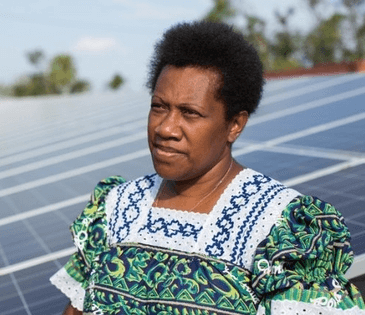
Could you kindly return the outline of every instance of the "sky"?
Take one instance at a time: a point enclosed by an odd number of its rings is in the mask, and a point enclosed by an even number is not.
[[[90,0],[86,1],[76,0],[14,0],[0,2],[0,85],[9,85],[36,71],[25,56],[27,52],[42,50],[46,58],[40,68],[46,70],[51,59],[57,54],[70,54],[73,58],[79,79],[85,79],[91,83],[92,91],[104,91],[111,78],[118,73],[124,77],[128,86],[136,92],[144,89],[149,61],[155,43],[170,26],[180,22],[201,19],[213,6],[213,0]],[[304,0],[233,0],[234,5],[241,12],[257,15],[268,21],[267,28],[269,33],[278,27],[273,14],[275,9],[284,14],[290,5],[295,8],[295,15],[290,22],[290,27],[307,32],[313,25],[314,21],[304,4]],[[242,20],[238,17],[235,23],[240,24]]]

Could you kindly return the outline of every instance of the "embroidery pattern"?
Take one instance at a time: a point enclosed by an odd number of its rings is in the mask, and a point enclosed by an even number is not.
[[[134,181],[130,182],[125,185],[118,187],[118,198],[115,209],[112,227],[112,235],[117,237],[118,242],[123,242],[130,233],[131,226],[138,218],[142,210],[140,205],[141,201],[145,198],[146,192],[152,187],[154,183],[153,178],[156,175],[149,175]],[[128,204],[121,205],[121,198],[127,196]],[[118,225],[116,229],[117,223]]]
[[[164,218],[160,218],[153,220],[152,217],[152,210],[150,210],[148,215],[147,224],[140,228],[139,233],[147,229],[149,233],[155,233],[159,231],[163,231],[164,235],[167,237],[171,237],[179,235],[186,237],[193,237],[195,242],[197,241],[198,235],[201,230],[202,230],[202,226],[198,227],[190,223],[182,223],[175,219],[169,220]]]
[[[93,273],[91,282],[86,292],[83,312],[91,312],[97,310],[105,314],[132,314],[138,309],[139,314],[237,314],[255,315],[258,299],[253,291],[246,289],[250,282],[250,273],[246,270],[222,261],[199,255],[192,254],[139,244],[128,244],[124,246],[112,247],[108,250],[100,254],[99,259],[92,264]]]
[[[229,256],[232,263],[237,261],[243,264],[243,252],[246,248],[251,231],[261,216],[267,211],[273,211],[275,207],[271,203],[280,192],[287,188],[283,185],[262,174],[252,175],[251,180],[248,180],[243,183],[238,194],[234,195],[230,198],[230,204],[224,207],[221,218],[217,218],[216,225],[218,232],[213,236],[212,241],[205,249],[207,254],[217,257],[221,257],[224,253],[224,244],[235,240],[234,245]],[[249,208],[248,213],[242,213],[243,221],[237,222],[236,217],[238,213],[242,212],[245,207]],[[239,229],[235,235],[233,229],[234,225],[239,225]],[[256,202],[252,202],[254,196],[259,196]]]

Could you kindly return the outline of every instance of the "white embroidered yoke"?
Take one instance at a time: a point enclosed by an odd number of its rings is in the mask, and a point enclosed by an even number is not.
[[[108,221],[108,240],[110,245],[118,243],[141,243],[184,251],[197,253],[220,258],[245,268],[251,271],[254,254],[257,246],[269,233],[272,226],[277,223],[283,210],[287,204],[300,194],[295,190],[288,188],[275,180],[251,169],[244,169],[237,175],[227,187],[210,213],[206,214],[163,208],[157,208],[152,206],[161,184],[162,178],[155,174],[145,176],[135,180],[124,183],[111,190],[106,199],[106,209]]]

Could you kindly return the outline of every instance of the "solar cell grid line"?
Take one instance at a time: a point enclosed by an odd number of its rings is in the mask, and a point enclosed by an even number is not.
[[[258,117],[252,117],[249,121],[247,127],[266,122],[276,119],[306,111],[319,107],[331,104],[335,102],[343,101],[356,96],[361,96],[365,94],[365,88],[360,88],[358,89],[342,93],[338,95],[333,95],[309,102],[302,104],[291,106],[282,110],[278,112],[273,111],[273,112],[262,115]]]
[[[56,119],[55,123],[60,124],[57,120],[61,120],[66,117],[70,119],[70,123],[75,121],[78,117],[88,117],[96,114],[103,115],[107,115],[111,113],[115,107],[122,103],[120,101],[127,103],[135,103],[141,96],[145,98],[146,93],[133,93],[133,95],[122,93],[115,93],[118,95],[92,95],[86,94],[77,96],[77,101],[65,95],[63,96],[55,96],[47,97],[42,103],[42,100],[37,98],[29,98],[25,101],[21,99],[19,100],[9,99],[2,102],[2,112],[6,111],[3,115],[10,114],[10,120],[0,120],[5,128],[15,134],[19,126],[13,123],[16,119],[22,118],[23,116],[28,117],[29,106],[33,108],[33,110],[40,111],[47,120],[43,122],[45,127],[48,126],[52,126],[52,121],[47,121],[53,118]],[[33,127],[37,127],[34,121],[23,119],[23,123],[31,124]],[[59,111],[48,111],[51,106],[59,106]],[[99,105],[104,102],[108,102],[109,103],[107,108]],[[38,125],[37,129],[41,129],[43,127]],[[47,115],[45,116],[44,110],[47,110]],[[87,110],[83,109],[87,105]],[[9,108],[11,109],[9,114]]]
[[[55,314],[60,315],[68,301],[66,297],[57,290],[48,280],[51,275],[57,271],[57,268],[51,261],[42,265],[31,268],[26,270],[14,272],[14,276],[22,292],[24,292],[24,296],[30,311],[32,315],[42,315],[46,314],[48,315]],[[15,299],[2,299],[3,296],[0,296],[0,314],[15,315],[24,314],[19,311],[24,309],[19,302],[14,304]],[[67,259],[60,259],[58,263],[64,265]],[[1,311],[7,309],[6,313]]]
[[[295,89],[297,86],[310,85],[314,83],[314,78],[307,77],[303,76],[304,77],[296,77],[289,80],[271,79],[267,79],[264,86],[264,95],[265,97],[269,97],[272,95],[280,93],[289,89]],[[317,78],[321,81],[318,82],[320,82],[328,80],[324,77],[319,77]]]
[[[363,92],[363,80],[359,80],[361,82],[360,86],[352,85],[345,89],[343,88],[337,88],[333,90],[326,90],[319,93],[315,93],[309,94],[295,98],[288,99],[287,101],[282,101],[260,109],[258,110],[262,114],[272,114],[285,109],[289,110],[294,105],[298,106],[295,110],[300,109],[300,105],[308,104],[312,108],[318,108],[313,113],[316,111],[322,111],[326,110],[329,106],[335,106],[345,99],[350,103],[352,109],[353,105],[352,102],[358,103],[357,99],[361,99]],[[311,112],[303,110],[303,114]]]
[[[81,136],[76,136],[68,140],[61,141],[51,145],[40,147],[42,148],[31,149],[23,153],[15,154],[6,158],[2,158],[0,161],[0,167],[6,165],[11,164],[32,158],[61,150],[83,144],[92,141],[101,140],[106,137],[119,134],[126,131],[131,131],[139,128],[146,125],[146,121],[145,117],[130,123],[126,123],[125,125],[113,127],[96,132],[91,133]]]
[[[105,126],[105,128],[112,126],[116,126],[119,124],[133,120],[133,118],[137,119],[142,117],[146,117],[146,110],[138,111],[136,112],[131,110],[131,112],[120,113],[122,114],[120,119],[114,115],[110,115],[106,116],[104,114],[96,115],[92,116],[89,120],[93,119],[93,121],[88,121],[83,117],[80,123],[75,128],[71,128],[69,132],[68,130],[63,134],[59,135],[59,130],[57,129],[52,133],[47,129],[40,129],[41,134],[37,135],[33,135],[28,132],[25,136],[23,131],[17,138],[7,139],[2,139],[3,143],[10,141],[13,145],[15,141],[24,141],[21,144],[25,141],[30,141],[34,142],[34,138],[41,137],[43,138],[41,143],[33,143],[33,146],[39,146],[43,143],[49,143],[49,138],[52,135],[53,141],[58,141],[61,139],[66,139],[72,137],[76,134],[79,135],[82,129],[83,132],[86,133],[99,130],[101,126]],[[64,130],[67,126],[68,128],[67,119],[66,122],[59,123]],[[13,150],[5,150],[2,155],[12,153]],[[44,140],[45,133],[49,137]],[[24,150],[23,146],[21,149],[23,151],[28,148],[27,146]],[[56,132],[56,137],[52,134]],[[53,129],[56,126],[52,126]],[[15,149],[19,150],[18,148]]]
[[[82,109],[82,113],[78,114],[71,114],[69,110],[64,110],[65,112],[58,119],[54,120],[46,115],[44,115],[44,111],[52,110],[52,106],[58,106],[58,104],[47,104],[43,106],[38,106],[28,115],[25,117],[30,121],[23,121],[23,125],[25,124],[31,130],[37,131],[51,129],[59,126],[64,127],[64,123],[67,126],[71,126],[75,124],[86,122],[91,119],[97,120],[100,117],[104,117],[111,118],[116,111],[119,112],[131,113],[136,106],[143,107],[145,101],[147,101],[147,97],[144,93],[132,100],[127,101],[122,99],[118,100],[117,105],[122,108],[115,108],[115,105],[108,104],[108,106],[99,106],[98,111],[91,111],[89,107],[89,103],[86,99],[76,106],[77,108]],[[5,138],[11,137],[24,136],[20,125],[13,122],[18,118],[16,114],[14,117],[9,117],[8,121],[13,127],[17,129],[12,131],[11,128],[5,129],[10,131],[5,135]],[[12,100],[14,107],[17,103],[17,100]],[[35,99],[33,105],[37,105],[37,104]],[[6,116],[6,111],[2,114]],[[131,106],[122,106],[127,104]],[[108,102],[108,100],[104,100],[104,102]],[[38,125],[41,121],[42,125]],[[5,110],[1,109],[2,113]]]
[[[32,314],[29,309],[28,305],[21,290],[13,273],[11,274],[10,275],[11,283],[12,283],[16,291],[17,295],[21,303],[23,308],[25,311],[27,315],[32,315]],[[0,254],[2,259],[5,264],[5,265],[9,265],[9,263],[1,245],[1,241],[0,244]],[[14,307],[16,308],[15,304]],[[1,307],[0,309],[1,311]]]
[[[351,119],[357,116],[362,120],[361,115],[364,113],[361,101],[362,96],[358,96],[350,100],[346,100],[346,102],[335,102],[324,107],[315,108],[308,111],[304,111],[297,115],[292,115],[288,117],[279,117],[273,120],[270,120],[253,128],[251,126],[247,126],[247,128],[244,132],[244,137],[253,141],[268,141],[273,138],[279,138],[284,135],[298,133],[309,128],[313,128],[317,126],[323,126],[327,123],[330,124],[334,121],[340,122],[345,119],[351,117]],[[351,103],[352,105],[347,107],[344,113],[344,103]]]
[[[116,100],[105,97],[101,98],[85,94],[77,103],[64,107],[63,105],[65,101],[64,99],[59,99],[63,102],[54,102],[52,97],[50,98],[50,102],[45,104],[39,104],[34,110],[42,115],[41,117],[34,117],[35,121],[29,121],[28,123],[33,125],[34,129],[36,126],[37,119],[42,119],[45,124],[45,127],[49,127],[53,126],[52,121],[52,116],[48,117],[50,106],[61,106],[57,113],[58,118],[55,120],[56,125],[66,118],[68,119],[68,125],[78,121],[80,118],[87,119],[94,116],[107,116],[112,114],[115,110],[119,106],[123,104],[130,104],[131,106],[123,107],[122,111],[130,111],[133,106],[141,106],[147,98],[145,93],[143,94],[136,95],[132,98],[125,98],[121,96]],[[100,106],[101,102],[109,102],[108,107]],[[98,105],[95,109],[91,106],[94,102]],[[44,111],[47,111],[47,115],[44,115]],[[87,105],[87,110],[84,109]]]
[[[274,95],[291,92],[296,89],[300,89],[307,86],[315,86],[318,84],[322,84],[326,82],[330,82],[337,79],[339,77],[358,75],[361,76],[361,73],[352,73],[348,74],[342,74],[327,76],[305,76],[276,78],[267,78],[266,83],[264,87],[264,91],[265,97],[270,97]]]
[[[122,126],[126,126],[126,128],[117,126],[115,127],[106,128],[102,130],[94,132],[90,132],[89,134],[79,133],[79,136],[75,136],[72,138],[63,139],[53,142],[48,140],[49,144],[44,144],[41,146],[35,146],[30,143],[28,145],[29,151],[19,150],[14,150],[13,154],[8,154],[2,159],[0,159],[2,162],[0,167],[2,166],[24,161],[30,159],[36,160],[39,155],[51,155],[58,151],[64,151],[71,150],[78,145],[80,148],[91,145],[97,141],[102,142],[104,137],[106,139],[116,137],[120,134],[132,134],[133,129],[138,130],[140,125],[146,124],[145,118],[135,121],[129,124],[125,123],[119,124]]]
[[[117,134],[121,126],[128,125],[127,128],[120,130],[124,132],[132,131],[129,127],[134,125],[133,129],[140,125],[144,119],[146,122],[145,116],[146,115],[142,115],[135,120],[128,117],[133,122],[129,123],[126,121],[121,121],[107,128],[99,129],[98,128],[96,123],[94,128],[89,128],[89,132],[83,128],[76,130],[70,131],[60,134],[56,136],[49,137],[43,136],[28,142],[27,144],[15,146],[10,149],[3,151],[4,160],[3,164],[10,163],[7,161],[11,161],[12,156],[17,155],[21,157],[25,156],[27,159],[27,156],[32,154],[33,150],[45,150],[45,154],[46,152],[52,149],[48,149],[49,146],[58,148],[62,149],[62,144],[70,143],[71,147],[75,141],[77,146],[78,139],[86,143],[85,139],[89,139],[89,141],[94,141],[99,139],[97,138],[102,138],[104,134],[107,136],[111,136]]]
[[[284,144],[261,148],[260,150],[281,153],[291,154],[295,155],[315,157],[342,160],[346,160],[352,157],[365,157],[365,154],[358,152],[351,151],[347,150],[341,150],[327,149],[314,147],[293,145],[293,144],[288,145],[287,143]],[[235,145],[241,148],[250,145],[256,145],[261,142],[255,141],[244,141],[236,140]]]
[[[91,154],[100,151],[113,148],[119,146],[127,144],[138,140],[147,139],[147,134],[145,130],[141,132],[137,132],[132,135],[119,137],[119,140],[108,141],[106,142],[102,142],[98,145],[93,146],[73,151],[59,155],[46,159],[9,169],[5,171],[0,171],[0,179],[1,179],[21,174],[25,172],[32,171],[37,169],[55,164],[73,159],[79,157]]]
[[[93,121],[98,122],[106,122],[113,117],[113,111],[104,110],[103,112],[97,113],[87,112],[80,117],[80,115],[73,118],[68,118],[68,116],[63,117],[54,123],[47,123],[47,120],[51,119],[47,118],[38,119],[32,126],[28,126],[27,130],[29,130],[30,135],[24,135],[21,129],[18,134],[13,133],[10,139],[11,140],[21,139],[27,137],[33,137],[39,133],[49,132],[60,127],[64,128],[67,127],[76,127],[80,124],[84,125],[88,123],[92,124]],[[127,107],[122,113],[129,114],[135,114],[131,109]],[[130,103],[125,102],[121,103],[125,106]],[[40,127],[38,123],[44,124],[45,126]],[[4,136],[3,141],[9,137]],[[37,111],[42,112],[42,108]]]
[[[275,103],[295,97],[301,96],[307,94],[312,93],[319,90],[323,90],[346,83],[351,82],[360,78],[362,78],[365,76],[362,74],[353,74],[351,75],[335,76],[332,78],[323,82],[313,84],[289,91],[286,91],[286,93],[282,93],[265,97],[260,104],[260,107],[266,106]]]
[[[356,154],[358,154],[361,152],[365,152],[365,139],[364,135],[365,125],[365,121],[363,120],[350,124],[352,125],[351,131],[345,126],[340,126],[330,131],[323,131],[315,135],[315,137],[311,136],[304,137],[300,139],[296,139],[287,143],[290,145],[295,145],[306,146],[309,144],[318,146],[322,148],[331,149],[336,149],[352,151]],[[336,139],[336,141],[328,141],[329,137],[331,139]]]
[[[81,208],[90,198],[90,194],[85,194],[80,196],[79,196],[51,204],[46,204],[48,205],[38,208],[29,210],[24,213],[19,213],[18,211],[14,211],[15,214],[0,218],[0,227],[4,225],[11,224],[11,223],[26,219],[51,212],[61,210],[64,208],[71,206],[80,205]]]

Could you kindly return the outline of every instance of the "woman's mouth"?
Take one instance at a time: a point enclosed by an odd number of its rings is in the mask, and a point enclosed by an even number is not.
[[[183,154],[182,152],[173,148],[159,145],[154,145],[153,154],[155,157],[160,158],[170,158],[180,156]]]

